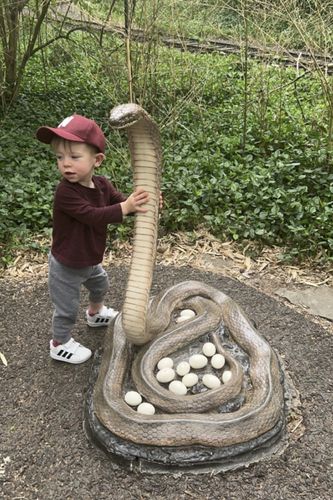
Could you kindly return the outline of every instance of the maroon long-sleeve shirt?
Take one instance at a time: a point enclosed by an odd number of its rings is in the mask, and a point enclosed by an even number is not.
[[[106,245],[107,227],[108,223],[120,223],[123,219],[120,203],[127,199],[103,176],[93,176],[93,181],[96,189],[89,188],[77,183],[71,183],[65,179],[61,181],[56,189],[53,208],[53,239],[51,253],[58,261],[67,266],[75,268],[80,268],[98,264],[102,261]]]

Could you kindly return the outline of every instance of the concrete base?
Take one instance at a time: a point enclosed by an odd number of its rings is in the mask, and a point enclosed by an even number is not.
[[[284,377],[285,397],[285,417],[272,430],[256,439],[246,443],[246,453],[244,444],[225,448],[197,446],[181,447],[161,447],[136,444],[120,438],[102,425],[94,412],[93,393],[98,374],[102,356],[100,351],[96,351],[85,406],[85,431],[90,439],[107,453],[112,460],[132,470],[148,473],[192,473],[197,474],[204,473],[215,474],[248,466],[252,463],[271,458],[275,455],[280,455],[288,445],[288,437],[286,431],[286,424],[289,412],[297,399],[295,395],[295,390],[288,377]]]

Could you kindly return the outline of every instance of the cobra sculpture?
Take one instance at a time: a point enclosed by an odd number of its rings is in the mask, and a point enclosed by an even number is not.
[[[257,331],[241,309],[230,297],[206,284],[195,281],[186,281],[163,291],[151,299],[150,294],[156,249],[161,161],[161,146],[157,125],[139,105],[127,104],[113,108],[110,117],[111,127],[127,129],[135,184],[146,189],[150,196],[147,213],[136,213],[132,259],[122,313],[116,318],[111,339],[106,342],[94,392],[94,411],[100,423],[119,439],[138,445],[186,450],[195,447],[226,450],[227,456],[250,450],[279,434],[284,424],[284,391],[278,357],[266,341]],[[189,353],[197,352],[203,342],[208,340],[215,344],[217,352],[224,355],[231,377],[230,381],[214,389],[208,390],[202,386],[197,391],[189,390],[185,396],[174,394],[156,379],[156,367],[159,360],[166,356],[174,357],[175,361],[180,361]],[[124,393],[132,388],[157,408],[155,415],[142,415],[124,401]],[[192,319],[177,324],[177,314],[183,309],[191,309],[195,314]],[[217,369],[214,374],[221,375]]]

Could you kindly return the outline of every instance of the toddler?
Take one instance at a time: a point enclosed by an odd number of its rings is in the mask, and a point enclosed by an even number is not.
[[[62,178],[55,192],[53,207],[53,234],[51,250],[49,257],[49,276],[48,280],[50,295],[54,308],[52,323],[53,337],[50,343],[50,357],[56,360],[74,364],[85,362],[92,354],[90,350],[74,340],[71,333],[75,324],[79,307],[80,289],[82,284],[89,290],[89,304],[86,314],[87,324],[91,327],[107,326],[119,313],[103,304],[104,297],[109,288],[108,276],[101,264],[105,250],[108,224],[121,223],[126,215],[136,212],[147,212],[143,205],[150,199],[148,193],[141,188],[136,189],[130,196],[126,197],[115,188],[105,177],[95,175],[95,169],[99,167],[105,158],[105,136],[96,122],[83,116],[75,114],[62,121],[58,127],[54,128],[43,126],[38,129],[36,135],[38,140],[51,146],[55,154],[59,171]]]

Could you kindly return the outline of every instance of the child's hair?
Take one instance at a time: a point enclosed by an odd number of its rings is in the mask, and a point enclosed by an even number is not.
[[[51,146],[53,150],[54,150],[57,146],[62,145],[64,146],[65,150],[70,152],[73,150],[71,149],[73,144],[85,144],[85,146],[91,150],[92,154],[97,154],[100,152],[97,147],[87,143],[77,141],[72,141],[56,136],[54,136],[51,141]]]

